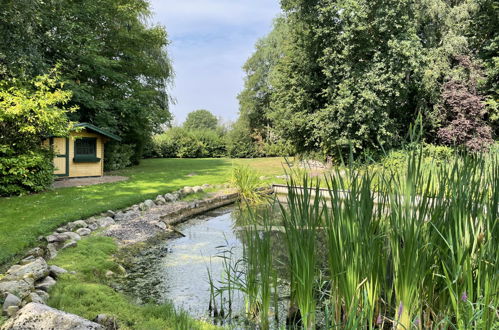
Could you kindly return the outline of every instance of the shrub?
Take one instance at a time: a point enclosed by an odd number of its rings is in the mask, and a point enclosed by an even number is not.
[[[227,152],[230,157],[235,158],[249,158],[261,156],[258,152],[256,144],[253,140],[251,136],[250,128],[247,126],[239,122],[237,122],[227,136]]]
[[[211,130],[189,130],[179,127],[174,127],[162,134],[157,135],[152,138],[151,146],[148,149],[148,154],[150,157],[169,158],[189,158],[212,157],[222,157],[226,155],[226,147],[224,138],[218,132]]]
[[[26,194],[32,192],[39,192],[45,190],[52,184],[54,167],[52,161],[53,157],[53,153],[47,149],[29,150],[22,154],[17,154],[8,146],[4,145],[0,145],[0,196],[9,196]]]
[[[134,145],[129,145],[117,143],[108,143],[105,148],[105,158],[104,167],[105,171],[112,171],[122,169],[131,165],[132,165],[131,159],[134,152]]]
[[[226,142],[223,137],[215,131],[211,130],[195,130],[191,132],[194,138],[198,141],[202,143],[202,157],[212,157],[216,158],[226,156],[227,152]]]

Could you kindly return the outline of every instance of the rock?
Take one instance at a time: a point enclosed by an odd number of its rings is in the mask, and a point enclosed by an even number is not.
[[[44,330],[48,329],[67,330],[104,330],[105,328],[99,324],[85,319],[79,316],[60,311],[39,303],[29,303],[23,308],[12,318],[7,321],[0,329],[3,330]]]
[[[42,248],[38,247],[37,247],[28,251],[27,256],[42,257],[44,256],[44,252]]]
[[[167,226],[164,222],[160,221],[157,222],[153,224],[155,225],[155,226],[161,229],[166,230]]]
[[[55,265],[51,265],[49,268],[50,277],[51,276],[55,278],[59,277],[62,274],[68,273],[66,272],[68,271],[64,269]]]
[[[36,293],[44,302],[48,301],[49,297],[49,294],[46,292],[42,290],[37,290],[33,293]]]
[[[124,213],[121,211],[119,211],[119,212],[115,214],[114,220],[116,221],[120,221],[124,220]]]
[[[56,283],[56,281],[50,276],[48,276],[41,281],[35,284],[35,288],[43,291],[48,292],[50,288],[52,288]]]
[[[177,198],[176,197],[176,196],[170,193],[168,193],[164,195],[164,198],[166,202],[175,202]]]
[[[19,280],[15,281],[4,281],[0,282],[0,294],[3,294],[10,293],[20,298],[21,299],[23,299],[28,296],[30,292],[34,289],[33,283],[28,282],[30,281],[22,280]]]
[[[139,210],[141,211],[145,211],[147,210],[147,206],[143,203],[140,203],[139,206]]]
[[[35,292],[31,292],[33,293],[30,293],[27,299],[29,304],[29,302],[30,302],[42,304],[45,304],[48,299],[48,295],[47,293],[46,299],[42,297],[37,293]]]
[[[114,211],[110,210],[107,211],[103,213],[102,214],[103,217],[109,217],[114,218],[116,214]]]
[[[88,229],[91,229],[89,230],[94,231],[98,229],[99,227],[99,225],[95,223],[91,223],[93,224],[89,224]]]
[[[185,187],[180,191],[182,195],[186,196],[187,195],[194,193],[194,192],[193,188],[192,188],[188,186]]]
[[[104,218],[100,218],[96,221],[96,225],[98,225],[100,227],[107,227],[116,223],[114,219],[110,217],[106,217]]]
[[[203,184],[202,187],[203,189],[207,189],[211,187],[211,185],[209,184]]]
[[[70,231],[74,231],[81,228],[85,228],[89,226],[88,225],[85,221],[81,220],[76,220],[78,221],[71,222],[66,225],[66,226],[69,230]]]
[[[105,273],[105,277],[107,278],[111,278],[115,276],[115,273],[113,271],[109,270]]]
[[[77,230],[76,233],[81,236],[86,236],[90,235],[92,231],[88,228],[81,228]]]
[[[47,255],[49,259],[54,259],[57,255],[58,254],[56,245],[52,243],[47,245]]]
[[[107,330],[117,330],[119,329],[118,324],[116,318],[105,314],[99,314],[93,321],[103,326]]]
[[[152,200],[148,199],[149,200],[144,201],[144,205],[149,209],[155,206],[155,204]]]
[[[64,226],[57,228],[56,231],[57,233],[61,233],[69,231],[68,230],[68,228]]]
[[[6,278],[14,280],[23,278],[26,274],[33,274],[29,277],[33,277],[36,280],[40,279],[48,275],[49,271],[48,266],[46,262],[43,258],[39,257],[33,261],[22,266],[16,266],[18,265],[13,266],[8,270],[6,274]]]
[[[7,309],[12,306],[14,306],[18,307],[21,305],[22,301],[20,298],[10,293],[8,293],[4,301],[2,308],[4,312],[7,312]]]
[[[26,257],[20,261],[20,265],[25,265],[30,263],[34,261],[35,261],[36,258],[33,256],[28,256]]]
[[[203,188],[200,186],[196,186],[192,188],[192,189],[194,193],[198,193],[203,192]]]
[[[140,213],[138,211],[134,211],[132,210],[130,211],[129,211],[124,214],[123,221],[129,221],[134,219],[138,217],[140,217]]]
[[[76,233],[72,232],[66,232],[61,235],[66,235],[68,238],[69,239],[76,241],[77,241],[81,240],[81,236]]]
[[[158,205],[165,205],[166,203],[166,201],[164,197],[160,195],[156,197],[155,203]]]
[[[5,311],[8,317],[11,317],[15,315],[19,310],[20,309],[19,306],[10,306],[5,310],[7,311]]]
[[[62,246],[61,249],[72,248],[77,246],[77,241],[73,240],[71,240],[69,241]]]
[[[69,240],[69,236],[65,235],[68,233],[66,232],[64,233],[55,233],[46,237],[45,239],[46,239],[48,243],[58,243],[66,241],[68,238]]]

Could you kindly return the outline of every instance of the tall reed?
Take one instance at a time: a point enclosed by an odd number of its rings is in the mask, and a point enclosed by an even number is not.
[[[323,210],[318,181],[314,186],[307,175],[303,175],[301,183],[301,188],[297,188],[293,177],[289,180],[288,185],[289,194],[287,200],[287,205],[280,204],[280,208],[284,227],[289,263],[291,290],[291,305],[296,304],[299,310],[302,323],[308,330],[315,326],[316,302],[314,294],[314,287],[315,279],[318,273],[317,262],[316,244],[318,239],[318,231],[321,221]],[[293,314],[290,319],[294,319]]]
[[[317,326],[316,310],[321,309],[326,313],[324,326],[344,329],[392,327],[398,329],[448,328],[453,329],[499,329],[499,159],[497,155],[470,155],[456,153],[453,161],[442,164],[423,159],[422,149],[414,149],[407,157],[404,168],[397,171],[380,169],[373,173],[367,168],[331,172],[322,182],[312,180],[306,174],[289,176],[287,202],[278,204],[283,225],[290,278],[290,305],[301,317],[301,325],[308,330]],[[273,226],[253,227],[246,239],[247,267],[260,276],[255,276],[260,311],[269,310],[268,303],[263,304],[262,293],[270,287],[261,276],[272,263],[268,255],[274,245],[265,239]],[[327,249],[326,269],[319,269],[321,251]],[[330,292],[320,295],[316,294],[318,281]],[[261,217],[270,225],[272,214],[268,212]]]

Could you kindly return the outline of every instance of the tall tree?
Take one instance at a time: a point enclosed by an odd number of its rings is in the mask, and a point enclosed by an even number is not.
[[[172,76],[172,69],[166,52],[167,36],[165,29],[159,26],[150,26],[147,21],[150,14],[148,1],[144,0],[43,0],[0,0],[3,9],[0,24],[0,75],[18,77],[39,75],[60,62],[62,79],[66,81],[65,88],[73,92],[72,105],[79,105],[79,110],[71,116],[73,120],[90,122],[122,136],[125,143],[135,145],[135,162],[140,158],[143,145],[154,131],[159,130],[160,126],[171,119],[167,87]]]

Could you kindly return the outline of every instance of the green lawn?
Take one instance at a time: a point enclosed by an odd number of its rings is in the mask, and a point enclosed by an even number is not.
[[[223,183],[228,181],[231,167],[235,165],[245,165],[253,167],[262,175],[273,176],[283,173],[282,164],[283,158],[268,158],[264,159],[155,159],[142,160],[141,165],[112,173],[129,177],[128,181],[122,182],[82,187],[64,188],[33,195],[7,198],[0,198],[0,265],[7,263],[27,249],[35,245],[38,236],[47,234],[62,224],[75,220],[85,218],[110,209],[120,209],[150,198],[188,186]]]

